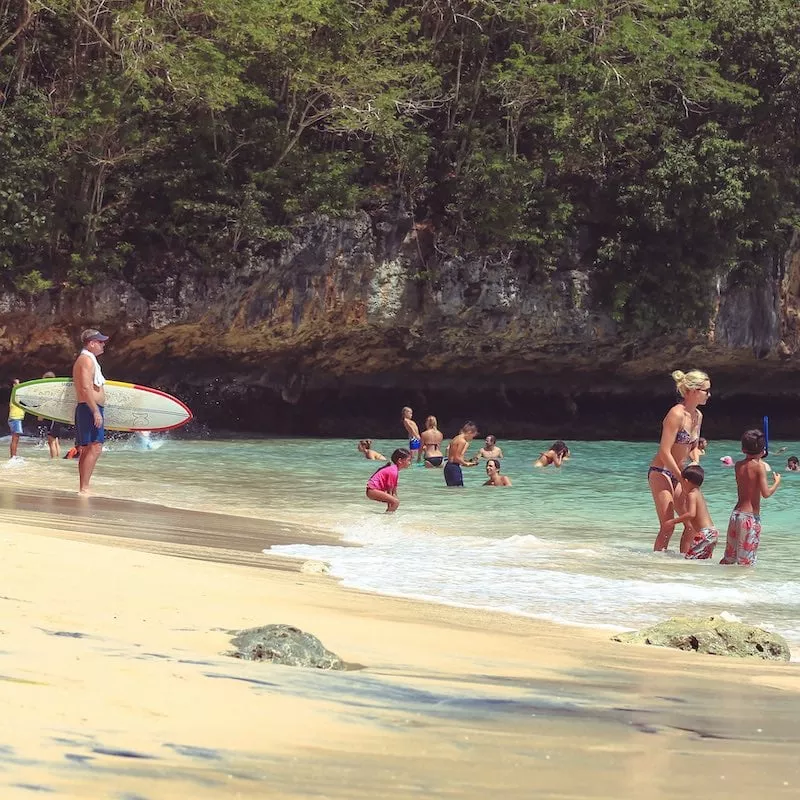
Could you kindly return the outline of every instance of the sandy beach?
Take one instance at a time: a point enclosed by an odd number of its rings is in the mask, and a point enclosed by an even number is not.
[[[201,515],[97,498],[82,504],[55,493],[30,493],[5,487],[2,492],[0,622],[0,696],[5,724],[0,749],[0,796],[7,798],[43,793],[65,797],[110,797],[123,799],[252,797],[321,798],[491,797],[621,798],[749,797],[755,792],[794,798],[798,790],[800,675],[796,665],[736,661],[611,643],[606,632],[556,626],[525,618],[382,597],[341,588],[333,578],[299,572],[300,562],[259,552],[276,542],[317,541],[321,534],[217,515]],[[288,623],[314,634],[357,670],[321,672],[230,659],[230,631],[271,623]]]

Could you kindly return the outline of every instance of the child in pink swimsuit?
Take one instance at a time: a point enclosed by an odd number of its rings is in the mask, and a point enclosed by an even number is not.
[[[396,495],[400,470],[410,467],[412,457],[410,451],[405,448],[398,448],[391,454],[391,461],[376,471],[367,482],[366,491],[367,498],[378,502],[383,502],[387,504],[387,513],[396,511],[399,506],[399,501]]]

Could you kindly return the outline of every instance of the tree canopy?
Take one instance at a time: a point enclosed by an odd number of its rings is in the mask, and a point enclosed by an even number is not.
[[[441,249],[456,253],[506,251],[527,277],[574,265],[589,270],[599,295],[618,320],[646,327],[675,316],[703,324],[709,283],[728,273],[752,281],[773,260],[797,219],[800,140],[800,40],[793,0],[281,0],[0,0],[0,278],[23,291],[89,283],[99,275],[124,274],[154,254],[188,252],[213,269],[285,239],[293,219],[311,210],[340,214],[359,208],[403,208],[432,226]]]

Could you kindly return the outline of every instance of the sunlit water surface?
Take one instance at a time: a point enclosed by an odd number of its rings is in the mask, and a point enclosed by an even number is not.
[[[677,614],[726,612],[784,634],[795,646],[800,645],[800,541],[797,508],[800,498],[800,473],[785,472],[786,455],[800,452],[799,443],[773,442],[773,450],[788,444],[788,452],[768,459],[784,476],[784,486],[762,506],[764,530],[756,568],[720,567],[727,520],[736,497],[733,472],[718,462],[721,455],[738,455],[734,442],[713,442],[703,463],[706,469],[705,495],[722,539],[711,562],[687,562],[675,553],[680,533],[674,534],[671,553],[654,554],[655,516],[645,474],[655,445],[623,442],[569,442],[573,458],[561,469],[534,469],[531,462],[549,442],[503,441],[503,471],[514,480],[513,488],[485,488],[483,466],[465,470],[465,488],[446,489],[441,471],[415,466],[400,473],[400,511],[386,516],[382,505],[364,499],[365,481],[378,465],[359,456],[352,441],[307,439],[192,441],[159,439],[149,451],[130,441],[111,441],[100,462],[93,482],[96,493],[183,508],[289,521],[333,531],[363,547],[345,548],[296,545],[279,548],[285,554],[326,560],[345,585],[384,593],[508,611],[571,624],[617,628],[633,628]],[[77,479],[75,462],[50,462],[44,449],[28,444],[20,448],[21,461],[4,463],[2,479],[26,485],[75,490]],[[374,447],[386,455],[404,442],[375,441]]]

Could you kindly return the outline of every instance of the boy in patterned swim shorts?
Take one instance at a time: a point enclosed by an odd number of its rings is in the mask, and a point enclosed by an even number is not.
[[[698,464],[693,464],[686,467],[681,474],[681,481],[683,492],[684,513],[670,520],[665,524],[665,528],[673,528],[678,524],[688,522],[695,532],[693,537],[685,554],[685,558],[693,560],[709,559],[718,540],[719,535],[710,517],[705,499],[700,489],[704,480],[704,469]]]
[[[770,497],[777,489],[781,481],[779,473],[774,473],[774,482],[770,487],[767,482],[766,467],[761,459],[766,449],[765,436],[761,430],[753,429],[745,432],[742,437],[742,451],[745,455],[744,459],[736,463],[735,472],[738,494],[738,499],[731,516],[728,528],[725,552],[720,564],[735,564],[745,566],[755,565],[761,535],[760,504],[761,498]]]

